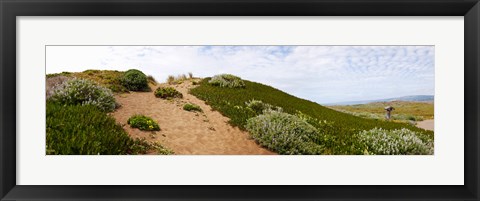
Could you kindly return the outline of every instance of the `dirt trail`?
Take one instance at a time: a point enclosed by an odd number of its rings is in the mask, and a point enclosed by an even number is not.
[[[416,126],[420,128],[422,128],[428,130],[432,130],[433,132],[434,128],[434,119],[428,119],[430,120],[426,120],[418,122],[417,122]]]
[[[229,119],[216,111],[212,111],[210,106],[206,105],[203,101],[188,93],[188,89],[192,87],[190,80],[178,85],[168,85],[175,88],[183,94],[183,99],[166,100],[154,97],[153,92],[132,92],[128,94],[120,94],[115,96],[117,102],[121,104],[121,107],[111,114],[124,128],[132,137],[140,137],[152,142],[156,141],[168,148],[172,149],[176,154],[183,154],[190,155],[194,154],[209,155],[241,155],[276,154],[263,148],[253,140],[249,138],[248,133],[233,127],[227,123]],[[142,114],[151,117],[159,123],[161,131],[152,132],[148,131],[141,131],[137,129],[132,129],[127,123],[128,118],[135,114]],[[198,105],[202,108],[203,112],[190,112],[183,110],[183,105],[189,102]],[[150,87],[154,90],[159,86],[168,84],[158,84],[160,85]]]

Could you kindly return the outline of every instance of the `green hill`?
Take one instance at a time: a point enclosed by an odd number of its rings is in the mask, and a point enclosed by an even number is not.
[[[359,132],[366,131],[376,128],[380,128],[388,131],[393,130],[407,129],[416,133],[417,137],[424,140],[433,141],[433,132],[424,130],[408,124],[383,121],[363,118],[333,110],[313,102],[293,96],[272,87],[251,81],[243,80],[245,85],[242,87],[233,88],[216,86],[209,83],[210,78],[206,78],[201,81],[198,87],[191,89],[190,93],[203,100],[213,108],[231,119],[229,123],[242,129],[246,129],[247,120],[258,115],[255,111],[247,107],[246,102],[253,100],[259,100],[264,103],[283,108],[283,112],[313,120],[311,124],[321,130],[323,136],[321,140],[314,140],[312,141],[324,147],[322,154],[364,154],[368,151],[365,144],[360,143],[356,136]],[[314,122],[326,122],[324,124]]]

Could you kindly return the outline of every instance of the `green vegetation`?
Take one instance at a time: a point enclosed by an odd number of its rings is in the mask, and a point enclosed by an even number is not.
[[[69,76],[73,73],[69,72],[62,72],[60,73],[48,74],[47,73],[46,78],[49,78],[59,76]]]
[[[245,102],[246,107],[250,109],[256,113],[257,115],[262,114],[269,111],[277,111],[282,112],[283,110],[281,107],[273,106],[269,104],[263,102],[259,100],[252,99],[252,100]]]
[[[323,154],[323,148],[320,144],[323,136],[319,134],[316,128],[296,116],[281,112],[272,111],[267,113],[248,119],[246,124],[246,128],[250,133],[254,139],[258,141],[262,145],[280,154]]]
[[[365,145],[364,154],[385,155],[424,155],[433,154],[434,150],[433,144],[433,140],[424,137],[423,140],[419,134],[404,128],[403,129],[389,130],[391,131],[375,128],[374,129],[360,132],[356,137]]]
[[[405,128],[415,132],[421,138],[427,138],[433,140],[433,132],[424,130],[408,124],[383,121],[362,118],[330,109],[313,102],[295,97],[274,88],[258,83],[243,80],[244,86],[239,88],[219,87],[211,84],[209,77],[201,81],[198,87],[191,89],[190,93],[203,100],[213,108],[230,118],[230,124],[237,126],[243,130],[247,129],[247,120],[258,116],[259,109],[252,109],[246,104],[253,100],[257,100],[274,107],[282,108],[283,112],[296,116],[316,128],[319,135],[313,142],[322,146],[322,154],[334,154],[338,155],[349,154],[364,154],[364,145],[357,138],[357,134],[365,130],[370,130],[376,128],[381,128],[385,130],[392,130]],[[253,127],[249,126],[253,134]],[[251,107],[256,108],[254,103]],[[278,148],[269,148],[273,150]]]
[[[174,154],[174,151],[167,148],[163,146],[156,142],[152,143],[149,143],[145,138],[141,138],[139,139],[135,139],[134,141],[134,145],[132,150],[134,153],[138,153],[143,154],[154,152],[157,154],[162,155],[169,155]]]
[[[245,84],[241,78],[230,74],[219,74],[221,75],[216,75],[209,80],[209,83],[214,86],[224,87],[229,88],[241,88],[245,87]]]
[[[379,102],[364,104],[353,105],[335,106],[329,106],[330,108],[357,116],[374,119],[385,120],[385,114],[384,107],[391,106],[396,109],[392,112],[392,119],[403,122],[410,121],[422,121],[426,119],[434,119],[434,103],[422,102],[396,101],[392,101],[390,102]]]
[[[151,90],[148,85],[148,83],[147,76],[142,72],[138,70],[134,69],[129,69],[131,70],[126,71],[121,79],[122,85],[131,91],[151,91]]]
[[[156,122],[151,118],[144,115],[133,115],[128,119],[127,123],[130,124],[130,127],[135,128],[146,131],[158,131],[160,130],[160,126],[158,126],[157,122]]]
[[[156,97],[164,99],[177,98],[183,98],[183,95],[178,91],[175,88],[171,87],[159,87],[155,90],[154,94]]]
[[[151,118],[143,115],[135,115],[131,117],[130,117],[127,122],[132,128],[137,128],[141,130],[152,131],[159,131],[160,129],[159,125]]]
[[[130,138],[120,125],[116,124],[115,120],[107,115],[96,107],[89,105],[82,106],[76,105],[65,106],[48,101],[46,112],[46,144],[47,154],[64,155],[92,155],[100,154],[105,155],[128,154],[137,154],[134,140]]]
[[[84,79],[79,79],[75,78],[64,82],[56,87],[49,99],[54,102],[64,105],[92,105],[98,108],[103,111],[108,112],[112,112],[116,108],[116,104],[115,99],[111,90],[97,84],[92,81]]]
[[[188,103],[184,105],[183,108],[184,110],[189,111],[195,111],[202,112],[202,108],[201,110],[200,106],[190,103]]]

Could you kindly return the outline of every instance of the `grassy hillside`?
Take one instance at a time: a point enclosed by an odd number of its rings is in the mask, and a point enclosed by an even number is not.
[[[215,86],[208,83],[211,78],[206,78],[200,82],[198,87],[191,89],[190,93],[203,100],[213,108],[231,119],[229,123],[242,129],[245,129],[247,120],[258,115],[251,110],[245,109],[246,105],[245,103],[253,99],[258,100],[271,105],[283,108],[283,111],[289,114],[296,115],[300,114],[321,121],[328,122],[328,127],[322,127],[322,131],[328,139],[321,142],[325,148],[322,154],[363,154],[363,147],[355,137],[356,134],[362,131],[377,128],[388,130],[400,129],[405,128],[418,133],[420,138],[427,139],[433,139],[433,132],[424,130],[407,124],[382,121],[373,119],[367,119],[336,111],[313,102],[295,97],[269,86],[244,80],[245,86],[240,88],[228,88]]]
[[[392,120],[406,120],[421,121],[427,119],[434,119],[434,104],[427,102],[421,102],[399,101],[391,101],[389,102],[379,102],[364,104],[351,105],[333,106],[328,106],[331,108],[336,110],[348,112],[358,116],[369,118],[380,119],[384,119],[385,113],[384,108],[387,106],[391,106],[396,109],[392,112]]]

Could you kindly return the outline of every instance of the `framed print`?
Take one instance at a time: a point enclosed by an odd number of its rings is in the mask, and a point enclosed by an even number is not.
[[[94,200],[98,199],[119,200],[203,200],[207,199],[230,200],[318,200],[478,200],[478,90],[479,8],[478,1],[315,1],[140,1],[95,1],[1,1],[1,105],[0,193],[3,200]]]

